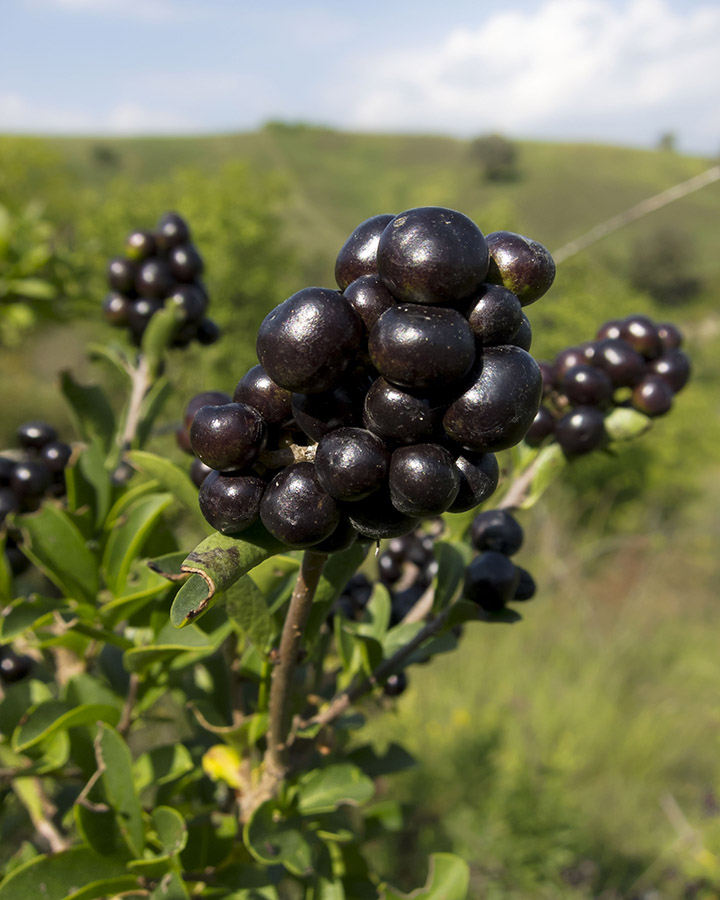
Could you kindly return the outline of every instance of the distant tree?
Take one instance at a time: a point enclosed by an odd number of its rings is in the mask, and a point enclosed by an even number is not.
[[[484,179],[490,181],[509,181],[514,180],[519,176],[518,165],[518,153],[517,146],[511,141],[499,134],[490,134],[475,138],[470,145],[470,152],[473,159],[480,166]]]
[[[661,134],[658,140],[657,147],[658,150],[671,153],[675,153],[677,150],[677,136],[675,132],[671,131],[666,131]]]
[[[94,144],[92,150],[92,155],[94,160],[98,165],[110,167],[117,167],[120,163],[120,157],[116,150],[109,146],[102,144]]]
[[[689,234],[665,227],[639,239],[635,242],[629,265],[629,276],[632,283],[636,288],[646,291],[658,302],[667,305],[678,305],[692,300],[702,288],[702,281],[694,274],[696,270],[692,239]]]

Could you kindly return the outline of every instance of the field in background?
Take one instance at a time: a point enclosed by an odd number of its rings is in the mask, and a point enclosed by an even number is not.
[[[590,338],[602,320],[636,311],[674,320],[687,332],[695,379],[670,416],[618,457],[580,460],[540,505],[523,518],[529,540],[518,560],[535,574],[542,589],[518,626],[467,627],[458,652],[411,671],[411,686],[393,714],[373,725],[378,742],[399,738],[409,743],[421,766],[401,777],[403,798],[414,807],[392,853],[376,850],[409,886],[418,884],[426,852],[450,847],[465,855],[473,867],[473,898],[624,898],[638,900],[656,887],[662,898],[720,897],[720,668],[717,657],[720,514],[720,382],[717,298],[720,290],[720,184],[715,184],[623,230],[561,266],[553,292],[530,309],[536,358],[547,358],[568,344]],[[369,215],[431,204],[460,208],[486,231],[508,228],[531,235],[552,250],[634,203],[703,171],[709,160],[600,146],[520,143],[519,175],[513,182],[484,182],[465,142],[433,137],[359,136],[312,128],[274,125],[252,134],[198,139],[0,141],[0,164],[15,174],[2,185],[15,202],[39,199],[82,264],[78,295],[83,316],[68,326],[44,328],[20,346],[0,353],[0,434],[7,440],[18,422],[41,415],[69,429],[53,386],[58,369],[70,366],[83,380],[110,378],[84,358],[85,343],[115,337],[98,319],[106,260],[120,250],[129,227],[150,227],[169,204],[187,214],[208,264],[208,286],[227,336],[215,347],[177,355],[170,375],[179,387],[171,416],[201,388],[231,389],[253,360],[252,334],[267,311],[293,291],[311,284],[331,285],[335,254],[351,229]],[[684,306],[664,307],[630,285],[626,271],[639,239],[663,228],[687,236],[702,291]],[[158,443],[173,455],[173,442],[164,436]]]

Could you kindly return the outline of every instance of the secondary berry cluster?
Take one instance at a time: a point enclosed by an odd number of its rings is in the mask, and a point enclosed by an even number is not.
[[[500,612],[509,602],[530,600],[536,594],[536,584],[531,574],[525,569],[515,564],[511,559],[521,548],[524,538],[522,526],[508,510],[497,509],[479,512],[472,522],[469,535],[472,546],[479,552],[466,569],[463,593],[464,598],[476,603],[487,612]]]
[[[5,519],[9,513],[34,511],[39,507],[45,497],[59,497],[65,494],[64,471],[71,457],[72,449],[70,445],[58,439],[58,433],[54,427],[42,421],[31,421],[20,426],[16,434],[18,447],[4,451],[0,456],[0,530],[5,526]],[[18,547],[19,534],[9,530],[6,539],[5,553],[13,572],[17,574],[28,566],[27,560]]]
[[[103,300],[103,311],[106,321],[113,326],[128,328],[134,341],[139,344],[151,317],[162,308],[173,308],[179,312],[180,322],[172,345],[185,348],[193,339],[202,344],[211,344],[219,338],[219,329],[215,322],[207,316],[209,298],[201,277],[204,270],[204,261],[192,240],[188,223],[176,212],[167,212],[162,216],[155,230],[135,230],[127,237],[124,254],[111,258],[107,268],[107,280],[111,291]]]
[[[551,256],[540,243],[504,230],[485,236],[467,216],[446,208],[424,207],[367,219],[353,231],[336,258],[335,275],[340,291],[317,287],[302,289],[268,313],[257,334],[258,363],[237,384],[231,402],[202,406],[195,411],[189,430],[190,449],[212,471],[202,482],[198,498],[204,515],[215,528],[226,533],[240,532],[259,518],[270,533],[290,547],[335,551],[359,535],[374,541],[411,532],[421,519],[475,508],[494,492],[499,478],[495,453],[521,442],[536,414],[542,394],[542,373],[528,351],[532,332],[523,308],[546,293],[556,273]]]
[[[666,414],[672,408],[674,396],[687,384],[691,369],[690,360],[681,348],[683,336],[673,323],[656,323],[647,316],[635,314],[623,319],[614,319],[602,324],[594,339],[560,351],[553,362],[543,361],[539,363],[543,379],[543,401],[524,440],[535,447],[553,437],[568,456],[578,456],[606,445],[605,416],[617,406],[629,406],[651,418]]]

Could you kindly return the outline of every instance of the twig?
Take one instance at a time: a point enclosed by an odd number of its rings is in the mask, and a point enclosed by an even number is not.
[[[541,456],[539,453],[522,473],[516,478],[512,482],[508,491],[495,508],[511,510],[519,508],[527,497],[541,460]]]
[[[326,708],[302,724],[302,727],[317,725],[323,726],[328,724],[345,712],[349,706],[381,684],[405,662],[420,645],[443,629],[452,608],[448,607],[434,619],[423,627],[413,638],[400,648],[390,657],[377,666],[371,675],[336,695],[330,702]]]
[[[123,454],[130,449],[137,433],[143,401],[151,385],[151,375],[149,365],[145,356],[139,353],[136,366],[130,369],[132,388],[121,440],[121,449]]]
[[[274,776],[283,777],[288,765],[288,749],[287,745],[291,722],[291,706],[292,684],[305,629],[310,613],[313,600],[327,556],[323,554],[307,550],[304,555],[301,567],[290,602],[281,637],[278,662],[273,671],[270,691],[268,744],[265,759],[267,770]]]
[[[117,727],[118,732],[125,738],[130,728],[133,710],[136,703],[140,684],[140,679],[137,673],[132,672],[130,676],[127,696],[123,708],[120,720]]]
[[[299,462],[311,462],[314,460],[317,447],[317,443],[307,446],[292,445],[276,450],[266,450],[260,456],[258,461],[263,465],[270,469],[281,468]]]

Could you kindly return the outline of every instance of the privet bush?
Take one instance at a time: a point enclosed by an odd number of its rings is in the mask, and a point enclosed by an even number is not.
[[[405,688],[414,666],[456,648],[466,628],[498,627],[521,619],[517,606],[537,594],[533,577],[522,565],[522,515],[576,456],[636,437],[668,409],[690,370],[676,328],[635,316],[604,325],[599,336],[540,367],[529,353],[533,333],[524,309],[549,290],[555,265],[540,243],[506,231],[485,234],[463,214],[439,207],[373,217],[353,231],[337,257],[337,289],[304,287],[269,313],[257,334],[258,365],[189,399],[177,442],[197,457],[192,480],[185,468],[152,451],[153,429],[171,389],[168,372],[182,365],[176,339],[184,321],[174,302],[157,309],[142,332],[140,352],[108,343],[92,352],[127,378],[127,401],[119,417],[103,391],[63,373],[60,389],[75,414],[79,438],[64,469],[66,497],[5,510],[4,532],[31,565],[25,571],[1,553],[0,764],[3,780],[0,900],[99,900],[103,898],[353,898],[403,898],[369,863],[363,848],[402,826],[400,809],[378,781],[415,764],[398,742],[379,752],[363,735],[367,715],[380,715]],[[450,853],[436,853],[414,898],[460,900],[468,895],[469,865]],[[17,484],[17,459],[3,453],[3,491]]]

